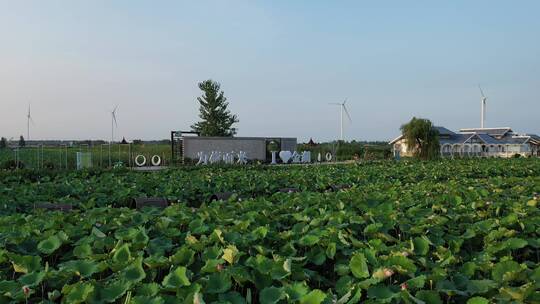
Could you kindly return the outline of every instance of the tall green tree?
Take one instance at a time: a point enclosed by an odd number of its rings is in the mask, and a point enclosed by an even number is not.
[[[203,95],[197,98],[200,105],[200,121],[191,126],[192,130],[198,132],[203,136],[232,136],[236,134],[236,129],[232,126],[239,121],[236,115],[231,114],[227,107],[228,107],[228,103],[223,91],[220,91],[220,83],[210,80],[206,80],[198,84],[199,88],[203,91]]]
[[[24,138],[21,134],[19,141],[19,147],[25,147],[26,145],[26,143]]]
[[[5,137],[1,137],[0,142],[0,149],[4,149],[7,148],[8,144],[7,143],[7,139]]]
[[[439,157],[440,148],[438,132],[434,127],[430,120],[413,117],[409,122],[401,126],[401,130],[408,149],[411,150],[414,156],[421,159],[433,159]]]

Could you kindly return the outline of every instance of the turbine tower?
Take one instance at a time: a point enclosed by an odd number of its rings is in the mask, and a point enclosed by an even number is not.
[[[29,103],[28,107],[27,118],[27,136],[26,140],[30,140],[30,124],[31,122],[33,126],[34,124],[34,122],[31,115],[31,108]]]
[[[111,140],[109,144],[109,165],[111,168],[112,164],[111,151],[112,145],[114,141],[114,130],[117,125],[116,113],[118,108],[118,105],[116,105],[114,109],[111,112]]]
[[[487,97],[485,96],[483,91],[480,85],[479,84],[479,88],[481,93],[481,128],[484,128],[485,126],[486,107],[486,105]]]
[[[340,140],[343,141],[344,139],[344,113],[346,114],[349,121],[350,122],[352,122],[352,120],[348,112],[346,105],[347,99],[346,99],[341,103],[330,103],[331,105],[335,105],[340,106]]]

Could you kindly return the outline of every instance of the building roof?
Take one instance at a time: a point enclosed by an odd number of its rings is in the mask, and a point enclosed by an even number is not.
[[[444,127],[436,126],[437,131],[439,131],[439,135],[444,135],[439,137],[439,143],[442,145],[450,144],[449,145],[470,143],[471,139],[476,138],[486,145],[506,145],[510,144],[517,145],[525,144],[529,142],[533,144],[540,145],[540,136],[533,134],[518,135],[513,133],[512,129],[508,127],[500,128],[478,128],[460,129],[459,133],[456,133]],[[403,135],[400,136],[391,141],[390,144],[394,144],[403,138]]]
[[[436,129],[439,133],[439,135],[455,135],[456,133],[444,127],[440,126],[435,126],[434,129]]]
[[[470,133],[487,134],[491,136],[496,136],[501,137],[507,134],[507,133],[511,133],[513,132],[511,128],[509,127],[501,127],[497,128],[470,128],[460,129],[459,132],[462,133]]]

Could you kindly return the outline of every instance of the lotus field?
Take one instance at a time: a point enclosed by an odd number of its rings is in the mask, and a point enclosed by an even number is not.
[[[308,304],[331,303],[540,303],[540,161],[535,159],[476,159],[430,162],[388,161],[346,165],[270,166],[188,168],[146,173],[123,171],[38,172],[34,171],[0,172],[0,303],[295,303]],[[160,197],[169,199],[169,207],[133,209],[132,198]],[[40,202],[73,206],[72,210],[56,211],[37,207]],[[216,193],[235,193],[222,200],[210,200]]]

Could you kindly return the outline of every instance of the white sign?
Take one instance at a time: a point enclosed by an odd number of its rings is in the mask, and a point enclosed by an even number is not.
[[[309,151],[305,151],[301,152],[301,154],[297,152],[296,151],[291,153],[290,151],[280,151],[279,153],[279,157],[284,165],[290,162],[291,160],[291,163],[311,163],[311,152]],[[272,160],[271,164],[277,164],[277,159],[276,154],[277,156],[278,151],[271,151],[272,156]]]

